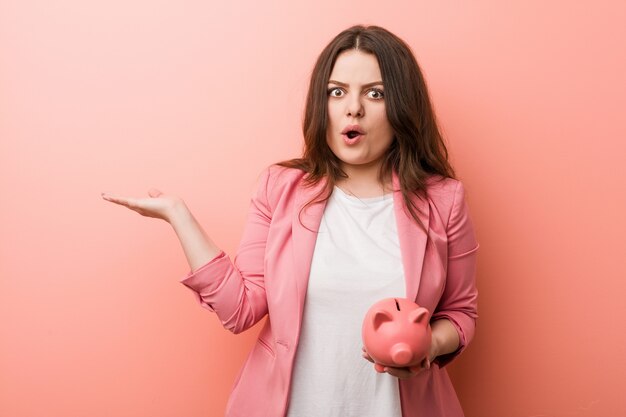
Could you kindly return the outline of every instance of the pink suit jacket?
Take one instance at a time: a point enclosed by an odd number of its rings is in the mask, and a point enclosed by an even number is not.
[[[281,417],[286,415],[294,360],[297,348],[311,262],[316,240],[316,234],[326,203],[316,203],[301,211],[302,207],[322,189],[323,183],[308,188],[303,185],[304,172],[296,169],[272,166],[265,170],[252,200],[248,218],[239,248],[233,262],[223,251],[196,271],[190,271],[180,282],[192,290],[203,307],[216,313],[225,328],[236,334],[248,329],[268,314],[268,319],[235,381],[225,412],[228,417]],[[422,213],[419,217],[428,230],[431,241],[407,212],[400,191],[394,191],[394,208],[405,275],[407,297],[432,312],[431,321],[446,318],[454,324],[460,336],[460,348],[455,352],[438,358],[429,370],[407,380],[398,379],[403,416],[452,417],[464,416],[444,366],[460,354],[473,337],[477,315],[477,291],[475,283],[476,257],[478,247],[461,181],[432,175],[428,180],[428,197],[425,201],[415,198],[415,202]],[[393,173],[394,190],[399,190],[398,177]]]

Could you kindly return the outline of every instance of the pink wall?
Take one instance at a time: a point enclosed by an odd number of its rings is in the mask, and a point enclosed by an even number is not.
[[[480,317],[474,342],[450,370],[468,417],[533,416],[626,416],[623,382],[626,371],[626,261],[626,126],[626,58],[624,52],[626,9],[624,2],[516,1],[432,2],[318,1],[295,7],[292,2],[221,2],[0,0],[0,417],[71,416],[222,416],[231,384],[260,326],[236,337],[221,328],[216,318],[197,304],[188,289],[178,282],[189,270],[173,230],[163,221],[146,218],[100,199],[101,191],[143,197],[151,186],[182,196],[216,242],[231,253],[236,248],[256,177],[264,165],[299,154],[301,110],[308,77],[317,53],[336,33],[354,23],[381,24],[409,41],[421,63],[458,173],[466,186],[481,248],[478,275]]]

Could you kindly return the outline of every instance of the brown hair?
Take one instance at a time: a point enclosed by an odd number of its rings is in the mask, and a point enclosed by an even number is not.
[[[300,169],[307,173],[306,184],[313,185],[327,177],[327,186],[307,206],[317,199],[321,201],[328,199],[338,178],[345,178],[346,174],[340,168],[340,161],[333,153],[327,143],[328,110],[327,105],[327,84],[338,55],[344,51],[354,49],[375,55],[378,61],[385,90],[385,103],[386,115],[394,132],[394,138],[384,158],[379,175],[380,181],[393,170],[397,173],[404,201],[413,219],[426,231],[416,213],[417,208],[409,196],[412,194],[424,200],[426,192],[426,178],[435,173],[443,177],[455,178],[454,170],[448,161],[448,153],[439,130],[422,73],[410,48],[403,40],[382,27],[355,25],[339,33],[323,50],[317,60],[312,72],[306,102],[303,124],[304,148],[302,157],[277,163],[282,166]]]

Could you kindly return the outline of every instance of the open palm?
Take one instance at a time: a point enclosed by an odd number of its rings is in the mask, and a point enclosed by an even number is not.
[[[119,196],[102,193],[103,199],[126,207],[137,212],[143,216],[162,219],[169,222],[172,212],[178,205],[183,204],[183,200],[176,196],[172,196],[164,194],[155,188],[151,188],[148,192],[149,198],[136,198]]]

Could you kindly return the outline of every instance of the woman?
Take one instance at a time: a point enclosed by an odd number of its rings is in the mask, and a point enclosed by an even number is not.
[[[268,314],[267,320],[234,385],[227,407],[226,416],[442,416],[451,417],[464,415],[444,367],[465,349],[474,335],[477,301],[475,274],[477,244],[461,181],[456,180],[432,110],[424,79],[410,49],[402,40],[379,26],[354,26],[338,34],[320,54],[310,80],[303,128],[305,147],[303,157],[266,168],[252,201],[241,244],[233,261],[208,237],[181,200],[150,189],[148,199],[103,196],[107,200],[127,206],[143,215],[164,219],[174,226],[192,270],[180,281],[194,292],[201,305],[217,314],[226,329],[239,334]],[[429,310],[432,339],[430,352],[417,373],[407,368],[386,368],[384,373],[376,373],[369,357],[361,347],[360,330],[365,311],[377,300],[388,297],[407,297]]]

